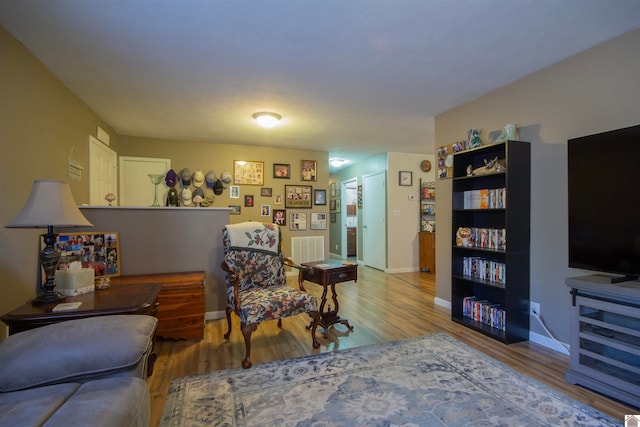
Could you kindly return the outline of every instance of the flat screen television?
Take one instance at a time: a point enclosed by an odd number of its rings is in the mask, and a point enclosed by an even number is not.
[[[568,140],[568,197],[569,267],[616,274],[611,282],[630,280],[637,280],[640,273],[640,125]]]

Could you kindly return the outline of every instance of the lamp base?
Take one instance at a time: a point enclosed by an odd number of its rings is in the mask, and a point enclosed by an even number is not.
[[[45,305],[49,304],[62,302],[66,300],[66,296],[54,290],[48,290],[36,296],[37,297],[30,301],[32,305]]]

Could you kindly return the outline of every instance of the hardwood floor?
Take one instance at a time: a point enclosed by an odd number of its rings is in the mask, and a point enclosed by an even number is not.
[[[586,389],[566,383],[563,378],[569,364],[568,357],[531,342],[504,345],[451,321],[449,311],[434,305],[435,277],[425,272],[389,274],[361,265],[358,274],[359,281],[338,284],[339,314],[350,321],[355,330],[349,334],[342,324],[329,329],[328,337],[324,338],[322,332],[318,331],[321,347],[313,350],[309,332],[305,328],[309,318],[305,315],[284,319],[282,329],[277,328],[276,322],[264,322],[253,335],[251,358],[254,366],[265,362],[373,344],[439,332],[444,332],[519,371],[563,393],[622,421],[625,414],[638,414],[640,410],[629,407]],[[233,330],[229,340],[224,340],[223,335],[226,331],[226,320],[207,321],[205,339],[198,341],[160,341],[156,343],[157,359],[153,374],[148,380],[151,397],[151,427],[159,424],[169,385],[172,378],[232,368],[240,368],[244,352],[244,343],[237,318],[233,316]],[[320,286],[307,282],[305,288],[320,298],[322,290]]]

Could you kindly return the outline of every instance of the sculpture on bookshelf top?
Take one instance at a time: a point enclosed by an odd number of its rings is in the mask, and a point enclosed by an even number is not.
[[[508,140],[516,140],[517,138],[517,129],[516,124],[511,123],[505,125],[502,130],[501,133],[495,141],[494,139],[494,143],[503,142],[507,141]]]
[[[479,167],[474,169],[472,165],[469,165],[466,170],[468,176],[473,176],[482,175],[501,172],[506,169],[506,163],[505,159],[498,160],[497,155],[495,158],[490,160],[484,159],[484,166]]]
[[[474,148],[482,146],[481,133],[481,129],[469,129],[468,133],[467,144],[467,148]]]

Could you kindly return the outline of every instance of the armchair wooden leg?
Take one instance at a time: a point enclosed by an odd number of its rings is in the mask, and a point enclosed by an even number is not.
[[[312,338],[313,348],[316,349],[320,347],[320,343],[317,338],[316,335],[316,331],[317,327],[321,321],[321,316],[319,312],[315,311],[314,312],[310,312],[309,314],[312,318],[311,331]]]
[[[254,324],[248,325],[242,324],[241,327],[245,342],[245,357],[242,362],[242,366],[245,370],[249,368],[253,365],[250,359],[251,345],[251,336],[254,331],[256,331],[258,324]]]
[[[278,322],[277,324],[278,328],[282,328],[282,319],[280,318],[279,317]]]
[[[227,327],[228,325],[227,331],[224,335],[224,339],[228,339],[230,336],[232,328],[231,315],[231,311],[229,307],[226,308]]]

